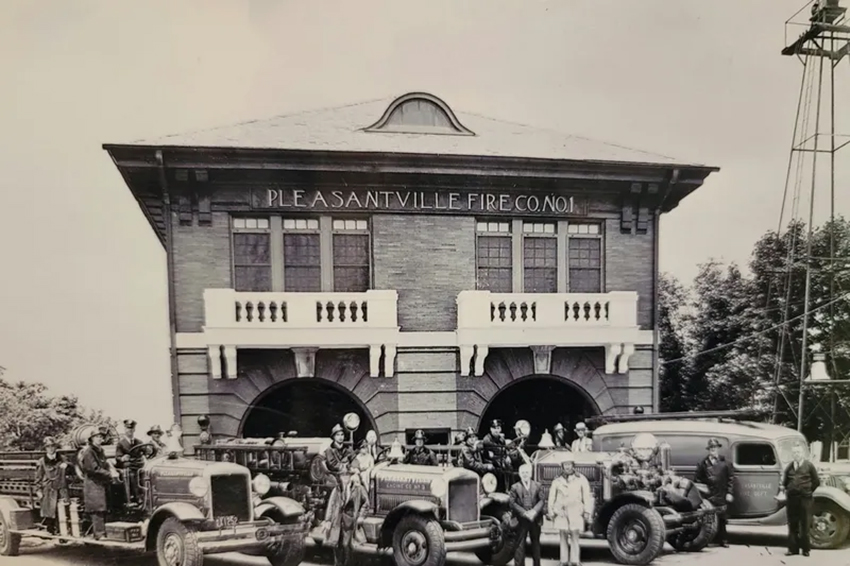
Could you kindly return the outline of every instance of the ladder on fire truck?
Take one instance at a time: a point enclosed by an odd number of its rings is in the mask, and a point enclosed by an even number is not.
[[[835,275],[850,270],[850,258],[836,258],[835,237],[836,154],[850,144],[850,135],[840,135],[836,129],[836,104],[850,99],[850,88],[845,96],[837,95],[836,70],[840,64],[850,72],[850,21],[839,0],[818,0],[807,4],[785,23],[786,45],[781,54],[799,59],[802,66],[802,77],[778,229],[778,233],[792,222],[801,221],[807,230],[805,253],[797,254],[796,231],[792,232],[782,282],[776,290],[784,295],[784,307],[776,353],[773,381],[773,420],[788,410],[796,417],[797,429],[802,432],[808,421],[818,413],[825,401],[829,402],[828,421],[830,458],[835,459],[837,417],[837,386],[850,384],[850,379],[841,379],[836,359],[835,327],[840,322],[836,307],[838,302],[850,298],[850,287],[842,288]],[[812,251],[817,192],[826,190],[829,198],[829,257],[814,257]],[[795,271],[801,262],[806,265],[803,316],[792,316],[790,305]],[[827,272],[829,283],[828,300],[812,309],[812,273],[817,269]],[[784,360],[789,353],[799,369],[795,380],[783,379]],[[800,352],[792,351],[792,323],[801,319]],[[800,210],[804,184],[808,209],[805,217]],[[766,307],[770,306],[772,288],[769,287]],[[813,362],[808,364],[808,352],[813,351]],[[846,437],[850,431],[845,427],[840,437]],[[849,412],[843,422],[850,423]],[[828,160],[819,159],[824,153]],[[827,370],[827,357],[831,365]]]

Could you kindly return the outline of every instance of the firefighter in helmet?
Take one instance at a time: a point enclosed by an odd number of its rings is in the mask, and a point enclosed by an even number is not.
[[[462,449],[459,458],[459,463],[460,467],[466,468],[481,474],[494,471],[494,467],[491,463],[483,461],[480,450],[478,448],[478,442],[477,435],[472,427],[466,429],[465,440],[465,444]]]
[[[437,458],[435,452],[425,446],[425,435],[424,431],[420,429],[415,431],[414,439],[415,447],[409,451],[405,455],[403,462],[406,464],[436,466],[438,465]]]

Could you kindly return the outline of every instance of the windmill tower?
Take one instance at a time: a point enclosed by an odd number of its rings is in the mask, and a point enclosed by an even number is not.
[[[843,134],[837,131],[836,122],[838,111],[850,101],[850,91],[841,93],[835,78],[850,75],[850,21],[840,0],[817,0],[807,4],[786,22],[786,46],[782,51],[783,55],[796,58],[802,65],[802,77],[780,220],[780,230],[785,219],[803,221],[808,232],[805,254],[794,257],[794,244],[790,246],[786,295],[790,300],[791,280],[790,271],[801,263],[806,267],[804,311],[802,317],[802,351],[796,355],[799,365],[799,395],[796,403],[782,392],[779,367],[786,347],[787,331],[781,333],[775,385],[789,407],[796,412],[798,430],[802,430],[806,422],[827,398],[830,403],[829,447],[834,448],[836,415],[836,388],[850,383],[850,379],[841,379],[834,361],[835,346],[836,304],[850,289],[836,288],[835,273],[850,269],[850,258],[836,257],[834,229],[829,232],[830,248],[828,257],[814,257],[812,251],[812,236],[815,223],[815,203],[818,197],[828,197],[830,225],[834,228],[835,208],[836,164],[849,162],[850,152],[839,161],[839,152],[850,145],[850,131]],[[814,309],[811,303],[813,269],[827,272],[829,282],[829,302]],[[807,210],[801,211],[801,198],[805,194],[804,205]],[[813,363],[809,364],[810,350],[814,350]],[[786,327],[789,320],[786,299]],[[828,389],[828,395],[820,395],[824,388]]]

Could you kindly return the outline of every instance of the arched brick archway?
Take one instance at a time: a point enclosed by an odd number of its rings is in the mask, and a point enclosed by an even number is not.
[[[485,363],[484,374],[479,377],[463,377],[458,379],[458,406],[463,408],[459,415],[459,429],[471,427],[477,430],[490,427],[481,422],[485,412],[498,395],[520,381],[543,378],[554,384],[561,384],[561,389],[574,391],[601,415],[616,412],[619,406],[627,405],[627,386],[622,376],[614,375],[609,376],[604,373],[604,353],[602,349],[582,348],[559,348],[552,351],[550,371],[546,374],[535,371],[534,358],[530,348],[500,348],[491,349]],[[533,411],[527,411],[525,418],[535,427]],[[505,427],[512,427],[514,423],[505,423]],[[517,399],[517,403],[521,404],[523,400]]]
[[[316,351],[314,377],[297,377],[294,353],[290,350],[247,350],[238,352],[239,374],[236,379],[210,380],[214,384],[209,393],[209,413],[213,421],[213,430],[216,436],[240,436],[250,420],[250,413],[259,407],[274,410],[274,395],[301,390],[306,399],[317,399],[316,391],[323,389],[338,399],[348,398],[350,407],[360,408],[362,433],[373,427],[380,434],[397,429],[397,400],[395,380],[370,378],[368,350],[328,350]],[[313,407],[313,411],[328,413],[328,403]],[[328,420],[340,421],[344,414],[329,414]],[[302,427],[296,429],[302,437],[309,432]],[[345,412],[345,403],[336,403]],[[329,429],[322,432],[321,436],[329,434]],[[299,387],[298,383],[311,384]]]

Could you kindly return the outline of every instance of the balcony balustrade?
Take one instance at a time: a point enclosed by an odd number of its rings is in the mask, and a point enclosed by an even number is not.
[[[462,291],[458,296],[458,343],[461,354],[461,375],[468,375],[474,358],[474,375],[483,375],[483,365],[490,347],[531,347],[535,350],[535,358],[547,359],[545,353],[555,347],[604,346],[606,351],[606,373],[625,373],[628,368],[628,361],[638,340],[637,306],[638,296],[635,292],[533,294],[529,293],[492,293],[488,291]]]
[[[393,290],[370,290],[358,293],[243,292],[230,289],[207,289],[204,293],[205,317],[204,331],[211,361],[211,372],[214,378],[221,378],[223,373],[230,378],[236,378],[236,348],[292,348],[295,352],[299,376],[312,374],[315,350],[321,348],[346,348],[369,347],[371,372],[376,378],[379,374],[382,352],[384,359],[384,375],[392,376],[398,339],[397,292]]]

